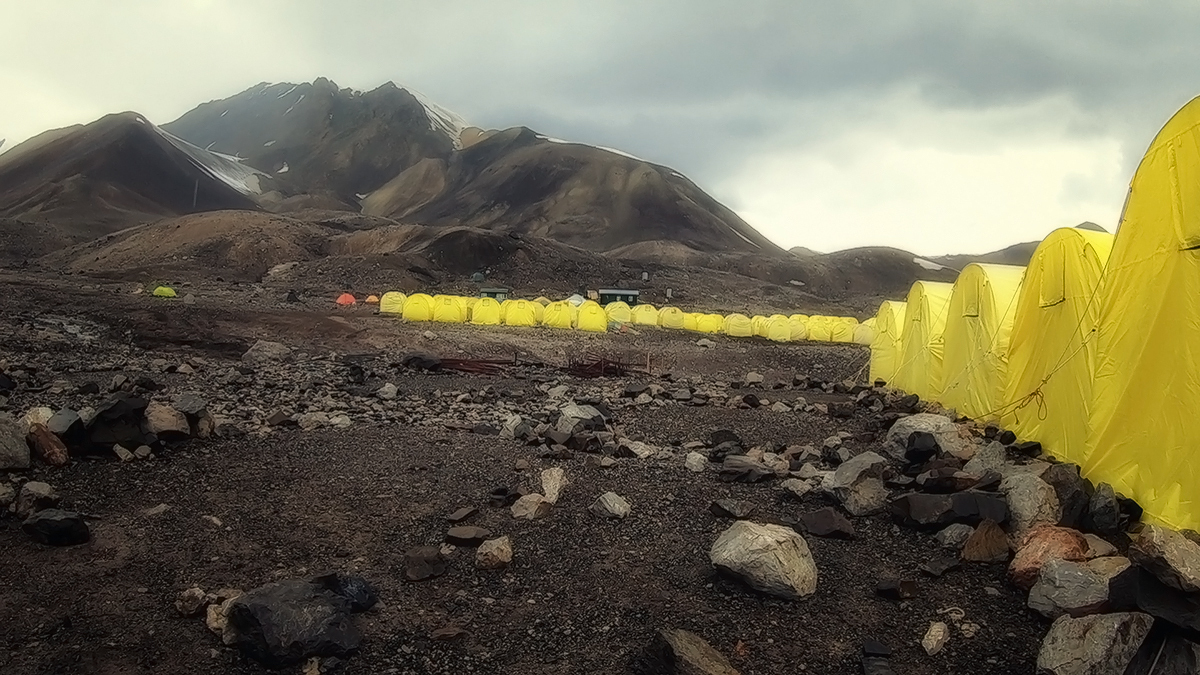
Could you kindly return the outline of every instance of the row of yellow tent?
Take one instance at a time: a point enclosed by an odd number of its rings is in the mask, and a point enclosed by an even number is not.
[[[1200,529],[1200,422],[1195,403],[1200,400],[1200,198],[1200,100],[1196,98],[1179,111],[1158,134],[1135,172],[1117,235],[1068,227],[1054,232],[1039,244],[1026,268],[980,264],[967,265],[954,284],[916,282],[904,302],[884,302],[876,317],[877,336],[872,345],[871,376],[978,419],[995,419],[1026,439],[1039,441],[1052,456],[1079,464],[1086,476],[1136,499],[1150,519],[1173,527]]]
[[[754,316],[689,313],[675,307],[657,308],[649,303],[631,306],[621,301],[602,306],[590,299],[577,304],[567,301],[510,299],[500,302],[494,299],[417,293],[409,295],[392,290],[378,299],[381,314],[397,315],[409,321],[428,321],[482,325],[537,326],[598,332],[606,332],[610,323],[725,334],[735,337],[761,337],[780,342],[806,340],[870,344],[874,336],[874,320],[861,323],[851,317],[838,317],[795,315]]]

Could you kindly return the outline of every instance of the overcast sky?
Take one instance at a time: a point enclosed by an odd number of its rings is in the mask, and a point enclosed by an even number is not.
[[[524,125],[555,137],[614,147],[682,171],[780,245],[828,251],[864,245],[893,245],[925,254],[980,252],[1043,236],[1053,228],[1091,220],[1113,230],[1129,179],[1147,145],[1166,119],[1200,90],[1200,3],[1188,0],[1150,2],[941,0],[906,2],[804,0],[472,1],[340,0],[135,0],[14,2],[0,12],[0,136],[9,146],[45,129],[92,120],[110,111],[137,110],[156,122],[167,123],[201,102],[232,95],[258,82],[307,81],[323,75],[344,86],[368,90],[387,80],[415,88],[481,127]]]

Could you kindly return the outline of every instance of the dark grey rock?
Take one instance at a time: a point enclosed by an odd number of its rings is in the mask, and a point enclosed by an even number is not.
[[[44,509],[30,516],[22,523],[22,530],[37,542],[52,546],[69,546],[87,543],[90,539],[90,531],[86,522],[80,514],[56,509]]]
[[[419,546],[408,550],[405,554],[405,578],[411,581],[421,581],[440,576],[446,572],[447,564],[439,548],[434,546]]]
[[[271,668],[285,667],[315,656],[345,656],[357,651],[361,641],[361,634],[352,622],[349,602],[318,584],[302,580],[288,580],[265,585],[250,591],[232,601],[227,611],[228,622],[235,635],[234,644],[246,653]]]

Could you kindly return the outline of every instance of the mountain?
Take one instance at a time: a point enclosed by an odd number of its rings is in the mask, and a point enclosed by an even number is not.
[[[163,128],[197,146],[240,158],[247,165],[272,175],[286,187],[280,210],[304,207],[342,208],[419,224],[461,226],[539,236],[600,252],[649,241],[662,241],[705,252],[734,251],[782,254],[780,249],[678,172],[613,150],[552,139],[525,128],[485,132],[418,94],[389,83],[367,93],[342,88],[324,78],[308,84],[260,84],[232,97],[203,104]]]

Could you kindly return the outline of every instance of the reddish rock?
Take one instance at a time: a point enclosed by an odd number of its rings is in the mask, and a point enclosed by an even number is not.
[[[1033,527],[1024,537],[1009,568],[1010,576],[1014,584],[1025,590],[1029,590],[1037,580],[1040,570],[1050,560],[1060,560],[1081,561],[1087,559],[1088,543],[1082,533],[1072,529],[1047,525]]]
[[[1008,559],[1009,545],[1007,535],[1001,527],[993,520],[985,520],[977,527],[964,544],[962,550],[962,558],[967,561],[978,562],[1002,562]]]

